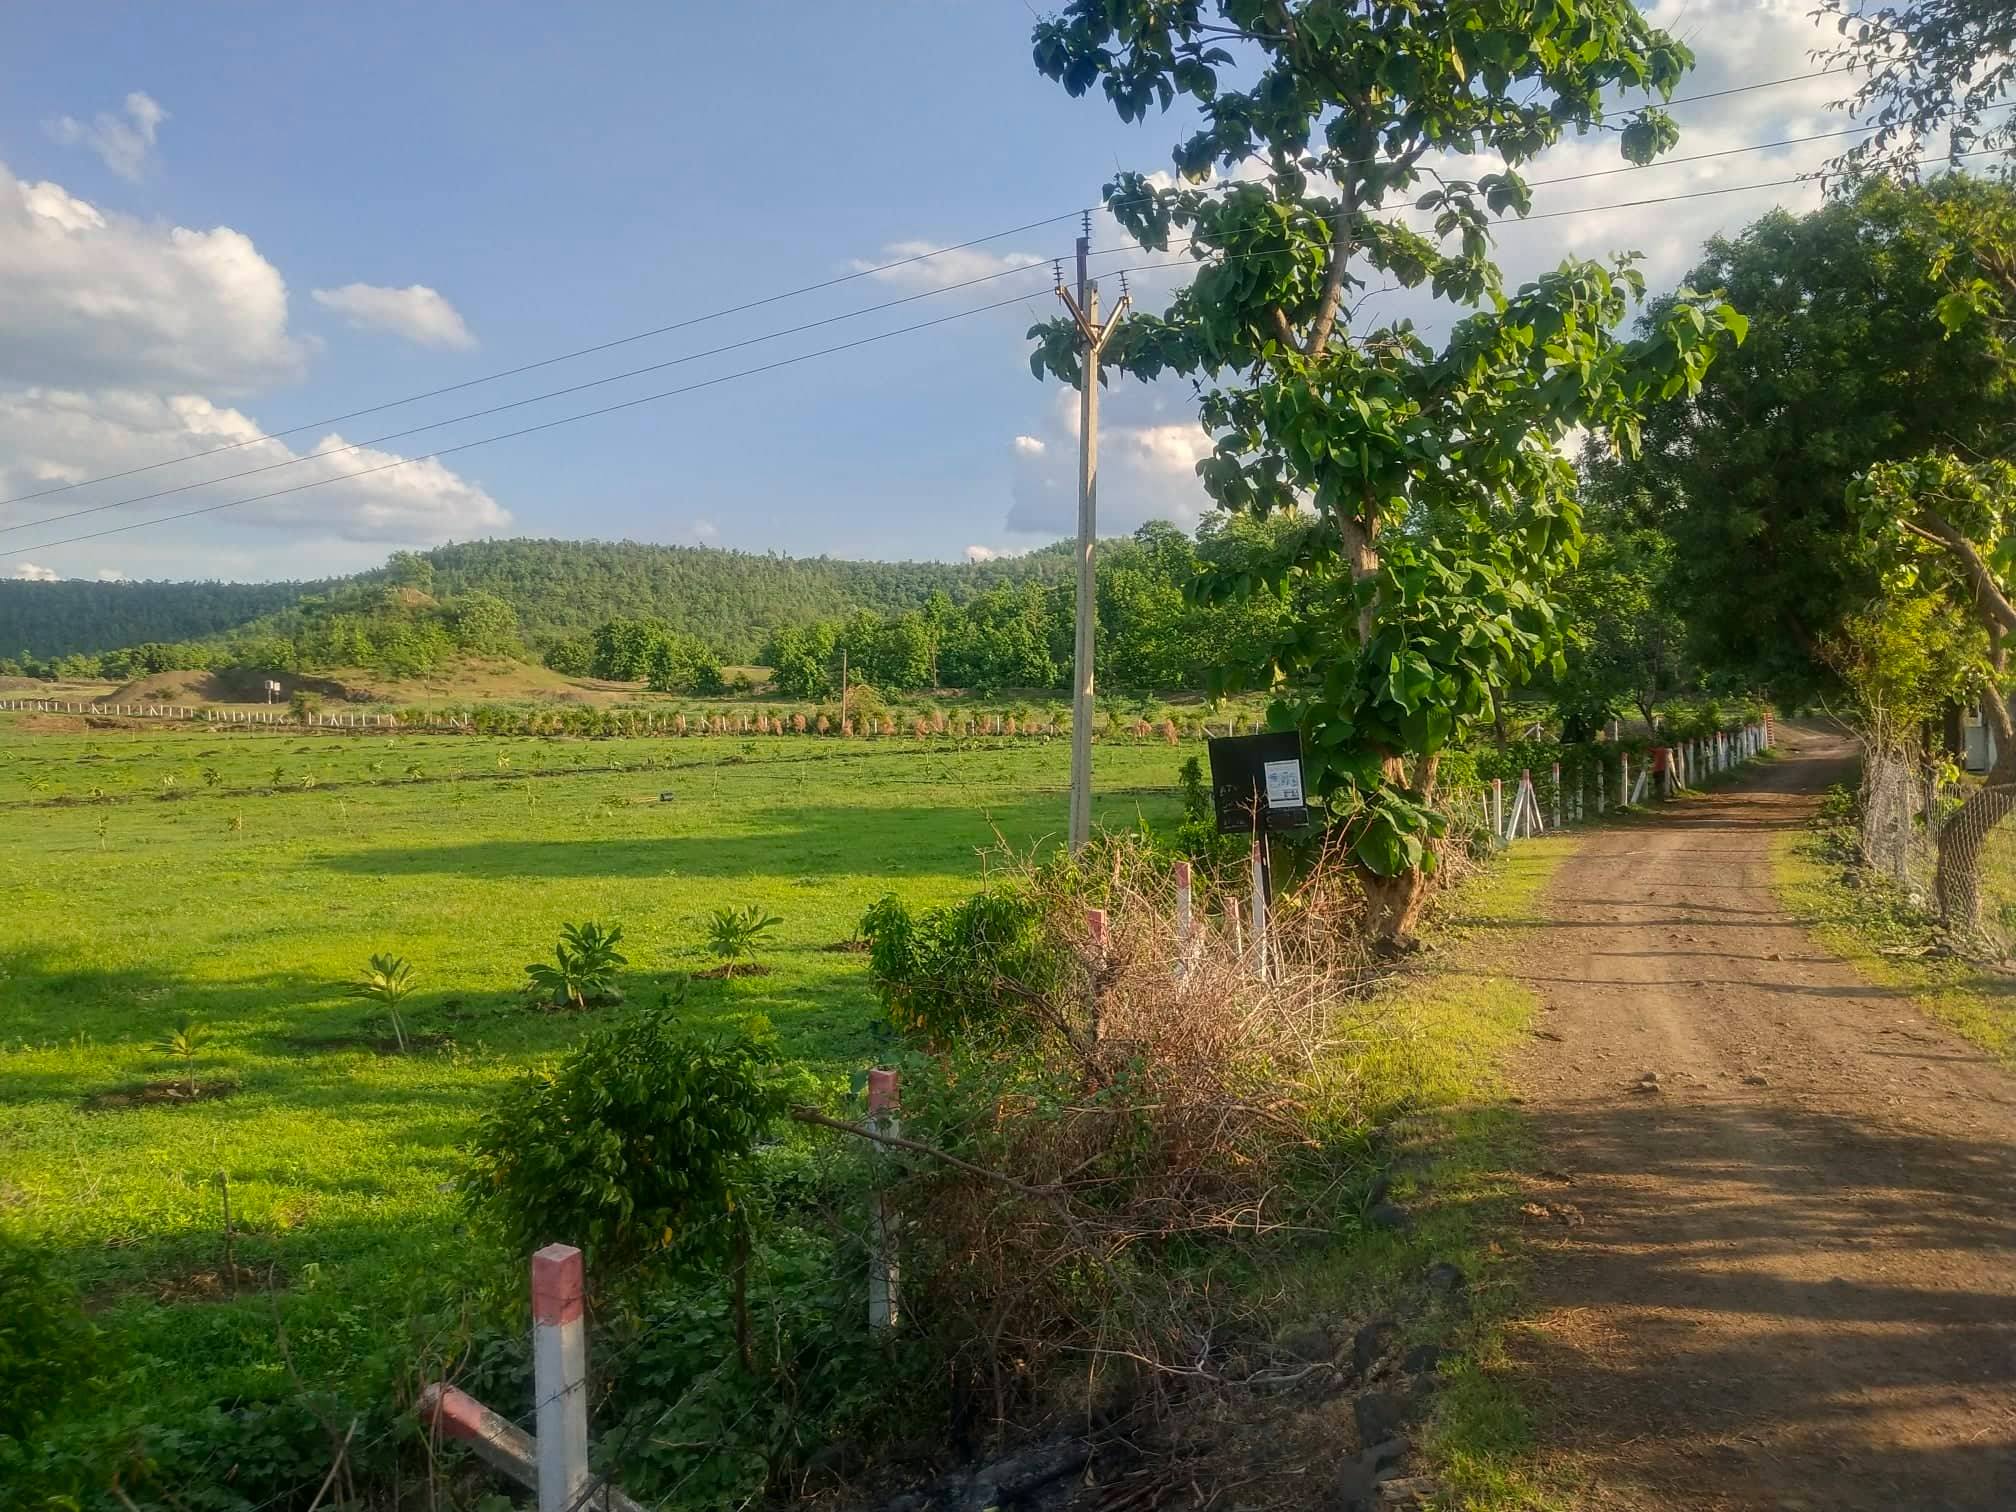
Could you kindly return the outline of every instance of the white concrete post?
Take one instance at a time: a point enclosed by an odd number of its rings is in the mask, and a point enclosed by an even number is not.
[[[1560,763],[1556,761],[1551,765],[1552,800],[1551,805],[1553,826],[1557,829],[1562,828],[1563,800]]]
[[[1494,777],[1491,784],[1491,826],[1493,834],[1502,842],[1509,838],[1505,835],[1502,796],[1502,778]]]
[[[1244,957],[1244,942],[1240,903],[1236,897],[1227,897],[1226,902],[1226,910],[1232,936],[1234,959],[1239,959]]]
[[[879,1330],[894,1328],[900,1320],[900,1273],[895,1247],[893,1213],[890,1199],[878,1182],[871,1195],[868,1318],[870,1329]],[[893,1137],[899,1133],[900,1073],[895,1069],[872,1068],[868,1074],[868,1107],[870,1128]]]
[[[1180,962],[1187,964],[1193,921],[1192,870],[1188,859],[1177,861],[1174,866],[1174,877],[1176,893],[1176,925]]]
[[[539,1512],[573,1512],[588,1479],[588,1445],[585,1315],[582,1254],[573,1246],[552,1244],[534,1253],[531,1264]]]

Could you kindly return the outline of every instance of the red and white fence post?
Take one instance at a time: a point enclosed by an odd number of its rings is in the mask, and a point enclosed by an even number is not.
[[[1502,792],[1502,778],[1494,777],[1491,783],[1491,827],[1493,834],[1502,845],[1507,839],[1504,828]]]
[[[539,1512],[572,1512],[588,1480],[588,1448],[585,1299],[582,1255],[578,1248],[553,1243],[533,1254],[531,1265]]]
[[[1631,781],[1630,764],[1628,752],[1622,752],[1620,759],[1619,807],[1629,807],[1631,800]]]
[[[890,1199],[878,1183],[870,1199],[870,1258],[868,1282],[868,1320],[871,1330],[893,1329],[900,1320],[900,1274],[894,1235],[894,1219]],[[892,1137],[899,1133],[900,1071],[873,1067],[868,1074],[868,1108],[870,1128]]]

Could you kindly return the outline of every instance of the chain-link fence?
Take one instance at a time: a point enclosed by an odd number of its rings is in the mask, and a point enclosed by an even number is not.
[[[1880,748],[1865,751],[1860,807],[1859,844],[1864,865],[1899,888],[1911,905],[1939,918],[1956,948],[2001,959],[2016,951],[2016,817],[2016,786],[1992,783],[1964,774],[1955,779],[1949,768],[1934,767],[1907,751]]]

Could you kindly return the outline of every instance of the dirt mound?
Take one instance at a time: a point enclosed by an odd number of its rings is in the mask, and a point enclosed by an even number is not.
[[[115,703],[149,703],[190,704],[232,701],[232,694],[217,673],[199,670],[178,670],[147,675],[124,684],[107,696],[107,701]]]

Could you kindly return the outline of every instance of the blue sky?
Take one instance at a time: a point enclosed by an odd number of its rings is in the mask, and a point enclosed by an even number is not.
[[[1100,100],[1071,101],[1029,65],[1030,11],[1017,0],[943,0],[852,6],[754,0],[732,7],[605,6],[11,7],[0,18],[0,497],[10,497],[320,419],[1089,204],[1115,166],[1161,168],[1184,126],[1179,113],[1123,128]],[[942,557],[1026,549],[1062,533],[1069,519],[1072,406],[1028,376],[1023,329],[1055,306],[1040,270],[352,455],[40,526],[29,523],[400,429],[1070,251],[1074,227],[1065,223],[509,380],[125,480],[0,506],[0,576],[293,577],[369,566],[394,548],[489,534],[618,537],[809,554]],[[1203,503],[1189,469],[1205,446],[1180,387],[1116,389],[1107,405],[1102,520],[1116,531],[1156,516],[1194,522]],[[1778,200],[1808,208],[1818,193],[1797,187],[1510,228],[1501,249],[1515,278],[1574,254],[1643,247],[1655,280],[1672,281],[1710,231],[1741,225]],[[211,515],[45,549],[46,542],[408,456],[1021,293],[1012,307],[600,419]],[[1702,54],[1691,92],[1809,71],[1806,5],[1709,0],[1658,9]],[[1828,129],[1838,78],[1683,109],[1682,155]],[[1542,190],[1538,209],[1568,208],[1787,176],[1836,150],[1825,143]],[[1534,177],[1618,165],[1610,139],[1564,146]],[[1377,316],[1435,311],[1391,299]],[[1152,298],[1177,275],[1136,280]]]

